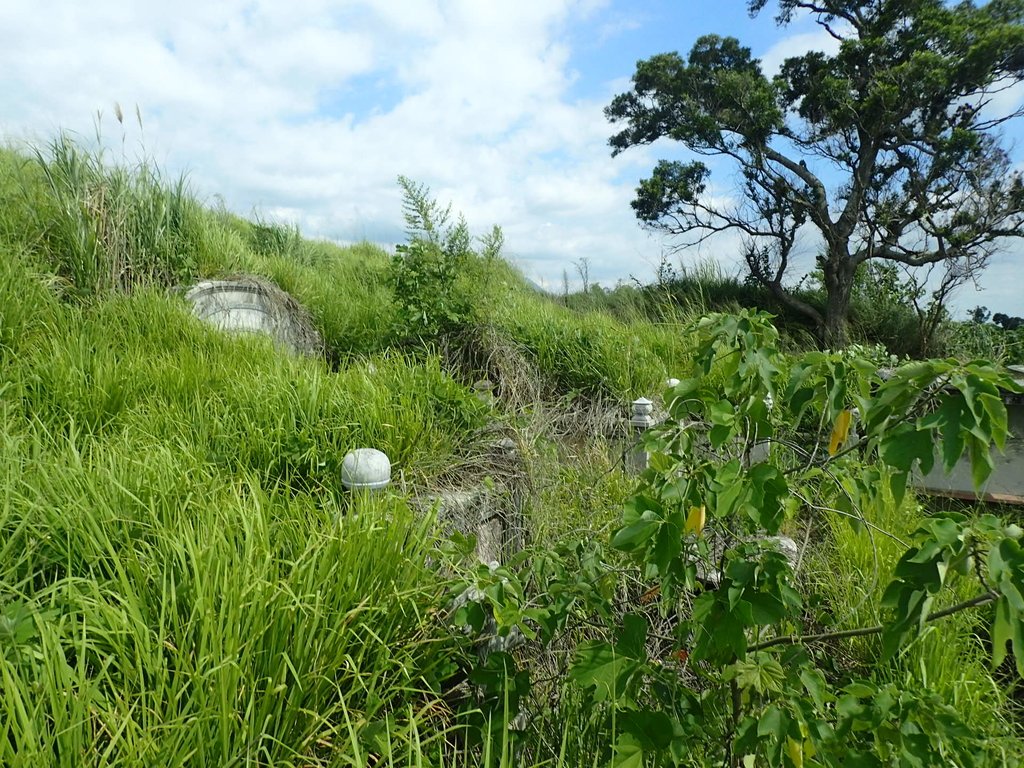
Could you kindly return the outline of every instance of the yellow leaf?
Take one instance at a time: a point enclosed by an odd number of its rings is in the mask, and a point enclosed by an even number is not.
[[[787,737],[786,748],[787,753],[795,768],[802,768],[804,763],[804,752],[802,744],[798,741],[790,737]]]
[[[849,433],[852,420],[852,412],[849,410],[843,410],[838,416],[833,430],[831,436],[829,446],[829,455],[834,456],[842,445],[846,442]]]
[[[699,507],[691,507],[684,526],[684,533],[693,533],[698,536],[701,535],[706,519],[706,509],[703,504]]]

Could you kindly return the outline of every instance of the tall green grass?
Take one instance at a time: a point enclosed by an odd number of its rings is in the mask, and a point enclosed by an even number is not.
[[[387,353],[333,375],[321,362],[292,358],[261,338],[228,338],[197,323],[180,298],[145,289],[84,305],[58,303],[43,289],[8,327],[18,353],[3,356],[0,534],[0,677],[4,693],[0,723],[0,765],[359,765],[383,748],[425,756],[451,752],[444,743],[456,720],[441,695],[465,642],[451,634],[432,610],[446,587],[428,565],[434,538],[430,518],[412,516],[398,495],[352,502],[341,493],[337,463],[349,447],[375,444],[391,453],[397,471],[411,483],[444,469],[487,408],[441,370],[438,361]],[[2,267],[5,308],[27,285],[15,276],[12,259]]]
[[[65,307],[52,319],[46,331],[12,363],[8,380],[26,415],[54,428],[99,438],[131,436],[171,443],[226,471],[256,473],[263,482],[338,490],[337,471],[344,452],[359,445],[374,445],[388,452],[397,468],[413,479],[438,472],[467,446],[464,435],[484,426],[489,409],[443,370],[437,357],[384,352],[333,374],[324,363],[280,354],[269,340],[258,337],[230,338],[203,326],[189,314],[182,299],[141,290],[131,297],[114,298],[88,308]]]
[[[992,764],[1013,764],[1020,756],[1020,724],[1012,721],[1013,702],[1009,691],[995,682],[982,635],[986,620],[979,612],[965,611],[929,625],[916,640],[890,664],[878,665],[882,645],[877,636],[847,640],[831,651],[837,662],[883,682],[892,682],[907,691],[932,691],[954,707],[972,732],[988,736]],[[851,524],[850,518],[824,511],[814,525],[826,539],[812,551],[808,570],[841,626],[871,626],[885,621],[879,607],[882,594],[892,575],[892,571],[914,533],[925,519],[928,512],[911,494],[898,505],[891,497],[862,511],[871,528]],[[946,598],[950,604],[976,595],[969,583],[955,584]]]
[[[42,176],[42,196],[26,188],[24,197],[30,202],[34,235],[55,271],[69,282],[71,292],[84,297],[108,290],[127,291],[140,284],[171,285],[194,272],[193,254],[197,237],[199,210],[184,176],[166,180],[153,163],[143,160],[132,165],[109,163],[102,151],[88,151],[63,133],[46,148],[35,150],[35,159]]]
[[[297,230],[199,207],[182,181],[169,182],[147,166],[118,167],[62,138],[30,157],[7,152],[1,158],[0,269],[0,475],[5,491],[0,509],[0,680],[0,765],[512,765],[520,753],[502,722],[477,746],[462,737],[459,711],[474,701],[451,691],[468,639],[448,629],[436,611],[448,586],[435,570],[433,522],[409,512],[403,499],[474,459],[476,434],[503,414],[456,379],[440,354],[426,347],[394,346],[387,254],[372,245],[345,248],[299,239]],[[529,350],[530,364],[555,387],[595,394],[646,393],[668,370],[642,333],[629,348],[615,343],[624,325],[595,313],[574,330],[572,315],[525,289],[519,275],[502,261],[480,259],[464,275],[481,304],[480,320]],[[327,361],[292,357],[259,336],[228,337],[198,322],[175,287],[194,279],[243,273],[270,278],[309,308],[330,352]],[[345,452],[360,445],[381,448],[392,458],[397,492],[356,504],[341,489],[339,468]],[[565,730],[561,762],[578,763]],[[525,751],[540,761],[552,756],[539,744]],[[670,332],[654,335],[673,352],[678,344]]]
[[[611,395],[626,401],[659,393],[663,388],[665,379],[684,366],[693,344],[681,324],[640,321],[627,324],[601,312],[577,313],[529,291],[510,291],[504,302],[494,308],[491,319],[500,331],[525,349],[556,392],[575,392],[587,395]]]
[[[357,736],[390,717],[397,740],[415,711],[438,709],[434,739],[447,730],[439,686],[450,674],[460,649],[445,639],[427,608],[436,601],[437,580],[425,566],[431,539],[428,530],[395,501],[381,501],[354,512],[265,489],[253,478],[215,478],[187,458],[158,446],[129,453],[117,444],[82,452],[73,436],[38,436],[28,444],[4,446],[4,473],[8,491],[0,520],[3,535],[0,611],[7,634],[0,666],[4,688],[0,762],[5,765],[303,765],[335,763],[352,749],[350,727]],[[21,466],[25,450],[51,458],[44,464]]]

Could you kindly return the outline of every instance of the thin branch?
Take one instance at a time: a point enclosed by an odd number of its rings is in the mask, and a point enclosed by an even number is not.
[[[828,512],[857,521],[868,529],[881,534],[903,547],[909,547],[909,545],[893,533],[869,521],[862,516],[824,505],[814,504],[804,497],[798,494],[794,493],[808,508],[821,512]]]
[[[887,628],[883,625],[872,626],[801,636],[786,636],[776,638],[749,646],[747,652],[754,652],[778,645],[792,645],[800,643],[814,642],[848,638],[882,633]],[[952,615],[961,611],[994,602],[1001,594],[993,590],[941,610],[931,613],[924,620],[928,623]]]

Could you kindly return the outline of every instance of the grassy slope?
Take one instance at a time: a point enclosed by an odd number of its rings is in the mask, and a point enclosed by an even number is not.
[[[460,353],[398,344],[386,274],[389,255],[370,245],[342,248],[198,206],[183,186],[137,168],[113,172],[73,146],[59,145],[48,175],[24,153],[0,152],[0,480],[4,488],[0,519],[0,765],[360,765],[391,748],[393,764],[467,762],[450,739],[454,720],[445,693],[452,662],[468,650],[428,610],[447,586],[432,569],[432,531],[396,494],[351,515],[337,473],[342,455],[366,444],[386,450],[410,491],[449,481],[452,465],[472,465],[494,421],[518,432],[531,465],[538,537],[548,541],[610,519],[630,486],[598,440],[554,444],[543,430],[560,428],[554,398],[573,409],[572,392],[615,402],[653,393],[687,353],[687,340],[676,325],[618,321],[601,312],[572,312],[536,294],[504,263],[488,264],[472,277],[481,308],[475,332]],[[237,273],[267,276],[308,306],[325,339],[327,361],[294,359],[261,338],[227,338],[194,320],[180,294],[167,289],[197,278]],[[508,409],[480,401],[450,363],[455,358],[494,378]],[[979,721],[993,702],[978,702]]]
[[[500,415],[447,372],[438,353],[393,345],[390,296],[383,279],[389,257],[376,247],[309,242],[196,205],[184,185],[162,179],[146,166],[115,170],[69,143],[57,142],[49,166],[14,151],[0,153],[0,471],[5,492],[0,510],[0,765],[362,763],[374,722],[387,724],[385,742],[425,760],[451,724],[439,691],[463,645],[425,611],[444,587],[427,566],[432,536],[395,496],[352,517],[339,483],[339,461],[350,448],[369,444],[386,451],[410,489],[426,487],[477,450],[473,435]],[[647,391],[666,374],[665,350],[682,353],[666,331],[653,334],[662,348],[622,345],[622,326],[598,314],[581,319],[533,294],[506,265],[491,265],[492,300],[480,323],[548,370],[545,387],[583,389],[622,396]],[[325,338],[329,362],[293,358],[259,337],[228,338],[199,324],[173,286],[201,277],[238,273],[268,276],[307,305]]]
[[[148,288],[79,305],[59,302],[38,275],[46,269],[9,246],[0,255],[0,306],[2,310],[0,469],[4,491],[0,514],[0,670],[0,765],[287,764],[357,754],[364,725],[391,714],[408,723],[410,708],[433,707],[457,646],[425,612],[442,587],[425,566],[431,539],[398,500],[346,517],[336,469],[347,448],[368,444],[383,447],[409,477],[428,476],[464,446],[460,436],[482,420],[482,405],[440,370],[437,360],[380,354],[333,375],[321,362],[292,359],[258,338],[227,339],[194,321],[181,298]]]

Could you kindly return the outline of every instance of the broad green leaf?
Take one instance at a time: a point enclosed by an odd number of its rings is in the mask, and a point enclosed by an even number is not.
[[[827,684],[822,674],[816,669],[805,669],[800,672],[800,678],[805,688],[812,698],[819,709],[824,709],[826,702],[826,695],[828,695]]]
[[[757,736],[762,737],[770,735],[775,737],[776,740],[781,740],[785,734],[788,726],[787,718],[779,707],[775,705],[771,705],[764,710],[758,721],[757,730]]]
[[[1002,546],[993,548],[990,552],[988,558],[989,578],[993,581],[997,583],[1002,581],[1007,570],[1012,568],[1013,556],[1013,552],[1008,549],[1007,553],[1010,557],[1009,562],[1003,557]]]
[[[889,475],[888,483],[895,505],[898,507],[903,503],[907,489],[909,476],[909,472],[896,472]]]
[[[628,551],[637,548],[656,533],[662,522],[655,519],[642,519],[617,531],[611,542],[611,546],[617,549]]]
[[[455,613],[453,617],[454,623],[459,626],[468,626],[475,632],[480,632],[483,628],[487,618],[486,612],[480,603],[471,600],[462,605]]]
[[[708,416],[712,424],[730,426],[736,421],[736,407],[730,402],[723,399],[711,405],[708,410]]]
[[[847,693],[862,699],[875,697],[878,691],[874,686],[859,682],[854,682],[847,685],[843,690]]]
[[[994,463],[990,451],[988,442],[983,442],[974,437],[968,442],[971,465],[972,481],[975,490],[979,492],[990,476],[994,468]]]
[[[757,573],[757,566],[754,562],[744,559],[734,559],[727,565],[726,574],[733,583],[742,587],[753,582]]]
[[[689,493],[690,485],[689,478],[683,477],[679,477],[671,480],[664,485],[661,491],[661,498],[667,504],[674,504],[683,501]],[[667,467],[664,469],[671,469]]]
[[[1014,611],[1020,613],[1024,613],[1024,596],[1018,588],[1013,582],[1011,578],[1005,577],[1000,583],[1000,590]]]
[[[728,610],[716,593],[705,592],[694,603],[693,618],[699,626],[692,654],[694,658],[722,662],[732,657],[744,657],[747,646],[745,630],[748,625],[739,612]]]
[[[996,601],[995,618],[992,631],[992,658],[993,668],[999,667],[1006,655],[1006,645],[1014,636],[1014,623],[1019,621],[1018,617],[1005,598],[1001,598]]]
[[[795,768],[803,768],[804,764],[804,748],[801,742],[787,736],[786,743],[786,751]]]
[[[777,467],[769,464],[757,464],[750,470],[748,477],[750,488],[750,503],[747,507],[748,518],[772,535],[776,534],[783,521],[785,510],[783,500],[789,496],[789,488],[784,475]]]
[[[619,641],[615,650],[622,654],[640,660],[647,659],[646,644],[649,625],[647,619],[641,615],[628,613],[623,616],[623,626],[619,634]]]
[[[883,762],[876,756],[870,753],[855,750],[851,750],[844,755],[843,768],[882,768]]]
[[[37,633],[33,610],[25,602],[18,600],[7,604],[0,611],[0,653],[6,650],[14,650],[34,639]]]
[[[980,395],[979,399],[988,417],[991,430],[991,439],[1000,450],[1005,449],[1005,442],[1008,435],[1006,409],[1002,399],[997,393],[985,392]]]
[[[741,462],[737,459],[731,459],[731,460],[719,466],[710,473],[713,478],[711,482],[712,491],[721,492],[734,486],[741,480],[743,469]]]
[[[850,719],[856,718],[864,712],[866,708],[855,695],[845,695],[840,697],[836,703],[836,710],[842,717]]]
[[[810,388],[805,388],[796,389],[787,399],[791,413],[793,414],[794,421],[799,421],[814,396],[814,391]]]
[[[827,379],[831,379],[831,385],[829,389],[828,397],[829,413],[833,413],[837,414],[837,424],[842,417],[843,407],[846,398],[846,368],[844,364],[837,360],[833,364]],[[847,430],[849,426],[849,414],[846,418]]]
[[[752,690],[762,695],[769,692],[781,692],[785,681],[785,672],[778,661],[763,654],[759,654],[737,662],[732,667],[732,675],[740,688],[746,690]]]
[[[935,541],[925,541],[920,548],[912,548],[907,551],[897,564],[894,570],[894,576],[915,587],[923,587],[933,594],[943,587],[945,573],[944,569],[946,565],[942,549]]]
[[[742,478],[742,468],[738,460],[733,460],[719,468],[714,475],[714,479],[709,485],[714,494],[714,505],[712,510],[715,517],[720,518],[727,517],[735,512],[737,503],[746,493],[748,489]]]
[[[667,750],[675,736],[675,723],[664,711],[634,710],[619,712],[617,719],[617,724],[621,732],[629,734],[644,750],[655,751]]]
[[[931,470],[934,462],[934,446],[931,431],[915,429],[911,424],[902,424],[888,431],[879,443],[881,459],[894,468],[906,472],[912,470],[915,460],[920,462],[922,472],[927,473]]]
[[[773,595],[761,592],[745,595],[746,600],[750,603],[754,621],[760,625],[770,625],[779,622],[785,615],[785,607],[781,600]]]
[[[914,588],[902,582],[893,582],[883,596],[883,603],[894,608],[896,613],[895,621],[884,629],[882,636],[882,658],[887,661],[893,657],[909,636],[920,631],[933,599],[929,592]]]
[[[1023,622],[1019,613],[1012,625],[1013,632],[1012,643],[1016,667],[1019,677],[1024,678],[1024,620]]]
[[[944,470],[948,473],[954,468],[964,450],[964,442],[962,431],[964,424],[964,411],[966,410],[963,398],[953,394],[946,394],[941,397],[939,408],[931,415],[921,420],[921,426],[927,428],[938,428],[941,438]]]
[[[623,734],[619,738],[614,747],[614,756],[611,762],[611,768],[643,768],[644,758],[644,751],[641,746],[628,734]]]
[[[637,662],[628,656],[621,653],[613,646],[607,643],[598,641],[586,641],[577,646],[575,657],[568,676],[585,688],[593,688],[593,698],[595,702],[608,701],[618,701],[625,695],[628,679],[636,668]]]
[[[931,532],[935,539],[937,544],[943,547],[951,546],[961,540],[963,535],[963,529],[958,520],[951,517],[942,517],[933,519],[926,524],[926,528]]]
[[[720,448],[732,437],[733,433],[732,427],[727,425],[717,424],[712,427],[708,433],[708,438],[713,448]]]
[[[680,553],[682,545],[682,538],[678,526],[672,523],[666,523],[659,528],[653,550],[650,554],[652,563],[658,568],[659,574],[667,573],[672,562]]]

